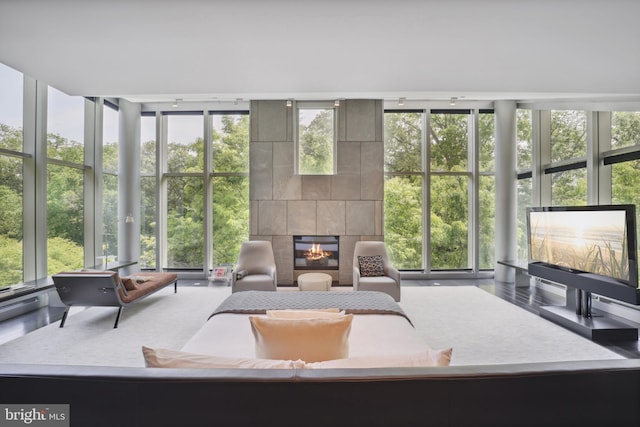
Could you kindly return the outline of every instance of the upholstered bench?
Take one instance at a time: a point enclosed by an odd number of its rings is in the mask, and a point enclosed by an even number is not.
[[[63,272],[52,276],[56,289],[61,300],[66,306],[61,322],[60,327],[63,328],[69,311],[72,306],[108,306],[119,307],[114,326],[116,329],[123,308],[171,284],[174,284],[174,293],[177,293],[177,273],[145,272],[134,276],[120,278],[117,272],[111,271],[101,271],[92,270],[88,271],[77,271]]]

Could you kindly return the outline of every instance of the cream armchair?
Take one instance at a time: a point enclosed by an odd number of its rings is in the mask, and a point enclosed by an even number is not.
[[[392,266],[388,256],[384,242],[376,241],[357,241],[355,247],[353,261],[353,284],[354,290],[377,291],[386,293],[393,297],[396,301],[400,301],[401,293],[401,279],[399,271]]]
[[[275,261],[273,252],[271,242],[267,241],[247,241],[242,243],[237,264],[232,274],[232,292],[252,290],[269,291],[277,291],[277,278]]]

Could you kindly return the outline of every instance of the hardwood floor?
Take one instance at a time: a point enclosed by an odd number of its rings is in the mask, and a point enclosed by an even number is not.
[[[403,280],[403,286],[476,286],[494,295],[533,313],[539,314],[539,307],[547,305],[564,305],[564,298],[552,292],[532,286],[525,288],[517,288],[512,285],[497,283],[492,279],[441,279],[437,280]],[[25,314],[0,322],[0,345],[36,329],[57,321],[61,319],[64,309],[59,308],[44,308]],[[599,344],[627,358],[640,358],[640,340],[631,342],[620,342],[606,343],[600,342]],[[181,280],[179,286],[201,286],[206,284],[201,281],[193,281]]]

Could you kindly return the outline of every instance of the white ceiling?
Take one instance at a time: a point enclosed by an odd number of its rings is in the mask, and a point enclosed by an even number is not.
[[[178,98],[186,100],[379,98],[438,99],[526,99],[591,98],[607,100],[640,100],[640,0],[287,0],[101,0],[0,0],[0,61],[72,95],[122,97],[134,102],[166,102]]]

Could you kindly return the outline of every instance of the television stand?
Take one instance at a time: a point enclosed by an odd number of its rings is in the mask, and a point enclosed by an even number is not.
[[[571,308],[566,306],[544,306],[540,308],[540,316],[556,323],[581,335],[594,341],[638,341],[638,328],[632,326],[621,321],[595,313],[592,313],[590,317],[585,317],[580,314],[577,314],[575,308]]]

